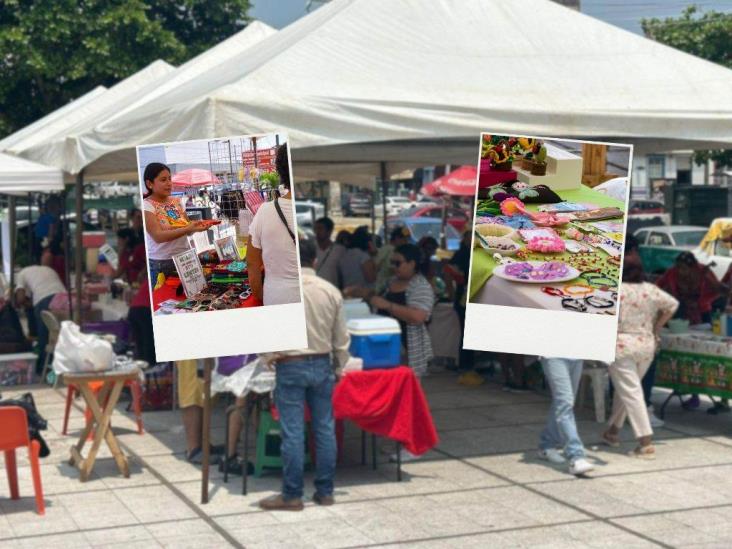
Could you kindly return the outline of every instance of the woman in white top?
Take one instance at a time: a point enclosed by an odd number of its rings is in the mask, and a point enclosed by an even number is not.
[[[256,298],[262,300],[264,305],[269,305],[301,302],[300,283],[295,241],[295,227],[292,202],[290,198],[290,184],[287,144],[278,147],[275,164],[280,180],[280,197],[271,202],[261,204],[249,228],[249,239],[247,247],[247,258],[249,281],[252,292]]]
[[[206,227],[198,223],[189,221],[180,201],[176,198],[171,197],[172,188],[171,171],[165,164],[154,162],[147,165],[144,172],[144,183],[147,191],[144,197],[143,206],[150,279],[150,284],[154,288],[159,273],[170,275],[176,272],[172,257],[190,249],[187,237],[196,232],[206,231]]]

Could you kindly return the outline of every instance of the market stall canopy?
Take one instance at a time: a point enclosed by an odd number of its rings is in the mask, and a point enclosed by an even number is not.
[[[73,136],[90,130],[98,124],[133,103],[148,90],[164,82],[166,76],[174,70],[173,66],[161,60],[157,60],[134,74],[61,116],[56,117],[37,131],[20,140],[8,148],[8,152],[48,166],[56,167],[67,173],[78,173],[70,169],[69,160],[76,157],[76,141]]]
[[[49,167],[7,154],[0,153],[0,194],[26,194],[32,192],[56,192],[64,190],[63,177],[61,170]]]
[[[175,189],[198,187],[219,183],[219,178],[208,170],[196,168],[190,168],[177,173],[171,177]]]
[[[123,116],[99,125],[93,131],[79,135],[71,170],[89,166],[89,173],[105,173],[105,161],[114,169],[135,160],[130,152],[136,144],[239,134],[259,134],[278,129],[289,131],[297,173],[299,162],[405,162],[403,145],[411,145],[409,160],[423,164],[473,162],[479,131],[652,142],[653,148],[677,146],[681,143],[732,144],[732,71],[623,30],[547,0],[526,0],[519,2],[461,0],[421,3],[410,0],[334,0],[260,43]]]
[[[456,196],[475,196],[477,188],[477,169],[473,166],[461,166],[461,167],[429,183],[422,187],[422,192],[430,196],[441,194]]]
[[[230,60],[278,31],[263,23],[254,21],[241,31],[185,63],[176,69],[162,61],[158,61],[116,85],[96,102],[94,115],[85,117],[81,122],[69,123],[57,128],[52,134],[47,134],[12,150],[16,153],[35,160],[51,162],[71,174],[77,173],[84,167],[76,161],[86,156],[84,141],[76,137],[84,135],[103,122],[124,118],[127,113],[139,110],[148,103],[159,99],[164,102],[167,95],[190,85],[200,85],[202,80],[209,78],[207,72],[223,65]],[[127,178],[137,180],[135,147],[140,144],[153,143],[140,138],[128,147],[120,162],[107,164],[104,173],[87,171],[87,176],[94,176],[98,179]],[[214,134],[207,128],[201,135],[209,138]],[[182,140],[172,135],[167,141]],[[195,116],[191,123],[196,124],[200,119]],[[221,70],[232,70],[227,66]]]
[[[84,107],[89,102],[103,94],[108,89],[103,86],[98,86],[91,91],[59,108],[34,122],[0,140],[0,151],[8,150],[20,143],[30,136],[36,136],[44,131],[44,129],[56,121],[72,115],[73,112]]]

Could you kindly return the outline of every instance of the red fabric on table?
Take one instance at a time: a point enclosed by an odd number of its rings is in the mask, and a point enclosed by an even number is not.
[[[166,282],[171,280],[171,285],[165,283],[158,289],[153,291],[153,310],[155,311],[159,309],[161,303],[167,300],[175,300],[180,302],[185,300],[185,295],[181,296],[176,295],[177,284],[172,286],[172,280],[180,280],[174,277],[167,277]],[[244,301],[242,308],[262,306],[262,302],[252,295]]]
[[[478,188],[482,189],[502,183],[517,181],[517,173],[513,170],[503,171],[491,170],[490,163],[487,159],[482,159],[480,164],[479,183]]]
[[[403,366],[392,369],[379,369],[347,373],[335,387],[333,401],[335,419],[348,419],[356,423],[362,430],[400,442],[411,453],[420,455],[437,445],[439,441],[429,407],[419,382],[411,369]]]

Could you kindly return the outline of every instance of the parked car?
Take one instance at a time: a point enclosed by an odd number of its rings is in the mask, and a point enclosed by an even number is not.
[[[390,197],[386,197],[386,216],[394,216],[399,215],[401,211],[408,208],[412,206],[413,203],[406,197],[402,196],[394,196]]]
[[[725,238],[729,240],[732,235],[732,218],[716,218],[711,224],[700,244],[693,251],[698,260],[702,263],[709,266],[720,281],[726,273],[732,263],[732,241],[725,241]]]
[[[372,206],[371,195],[366,193],[351,193],[343,197],[342,208],[346,216],[350,217],[359,216],[371,216]]]
[[[429,204],[415,206],[401,211],[398,217],[393,221],[397,221],[400,218],[419,218],[423,217],[441,220],[443,213],[443,206]],[[469,220],[469,216],[467,212],[459,208],[451,207],[447,207],[447,223],[456,229],[460,234],[467,228]]]
[[[296,200],[296,215],[298,226],[312,228],[316,220],[324,216],[325,209],[323,205],[317,202],[308,200]]]
[[[393,223],[389,222],[388,227],[389,233],[393,229],[400,226],[405,227],[409,230],[411,243],[416,244],[425,236],[431,236],[441,243],[441,236],[442,224],[441,220],[425,217],[404,217],[396,219]],[[458,250],[460,245],[461,235],[451,224],[445,224],[445,235],[447,250],[452,251]],[[383,225],[378,235],[383,239]]]
[[[647,273],[660,274],[672,266],[677,256],[684,251],[691,251],[698,247],[707,232],[707,228],[699,226],[684,226],[661,226],[647,227],[637,230],[633,233],[639,242],[639,250],[644,269]]]
[[[631,215],[640,214],[663,213],[666,211],[663,203],[654,200],[640,199],[630,200],[629,204],[628,213]]]

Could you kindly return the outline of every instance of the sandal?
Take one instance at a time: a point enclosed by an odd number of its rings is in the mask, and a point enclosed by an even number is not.
[[[647,446],[639,446],[634,449],[629,455],[636,458],[650,460],[654,460],[656,457],[655,452],[655,448],[652,444]]]
[[[618,435],[612,435],[608,432],[604,432],[601,436],[603,443],[608,446],[616,448],[620,446],[620,439]]]

